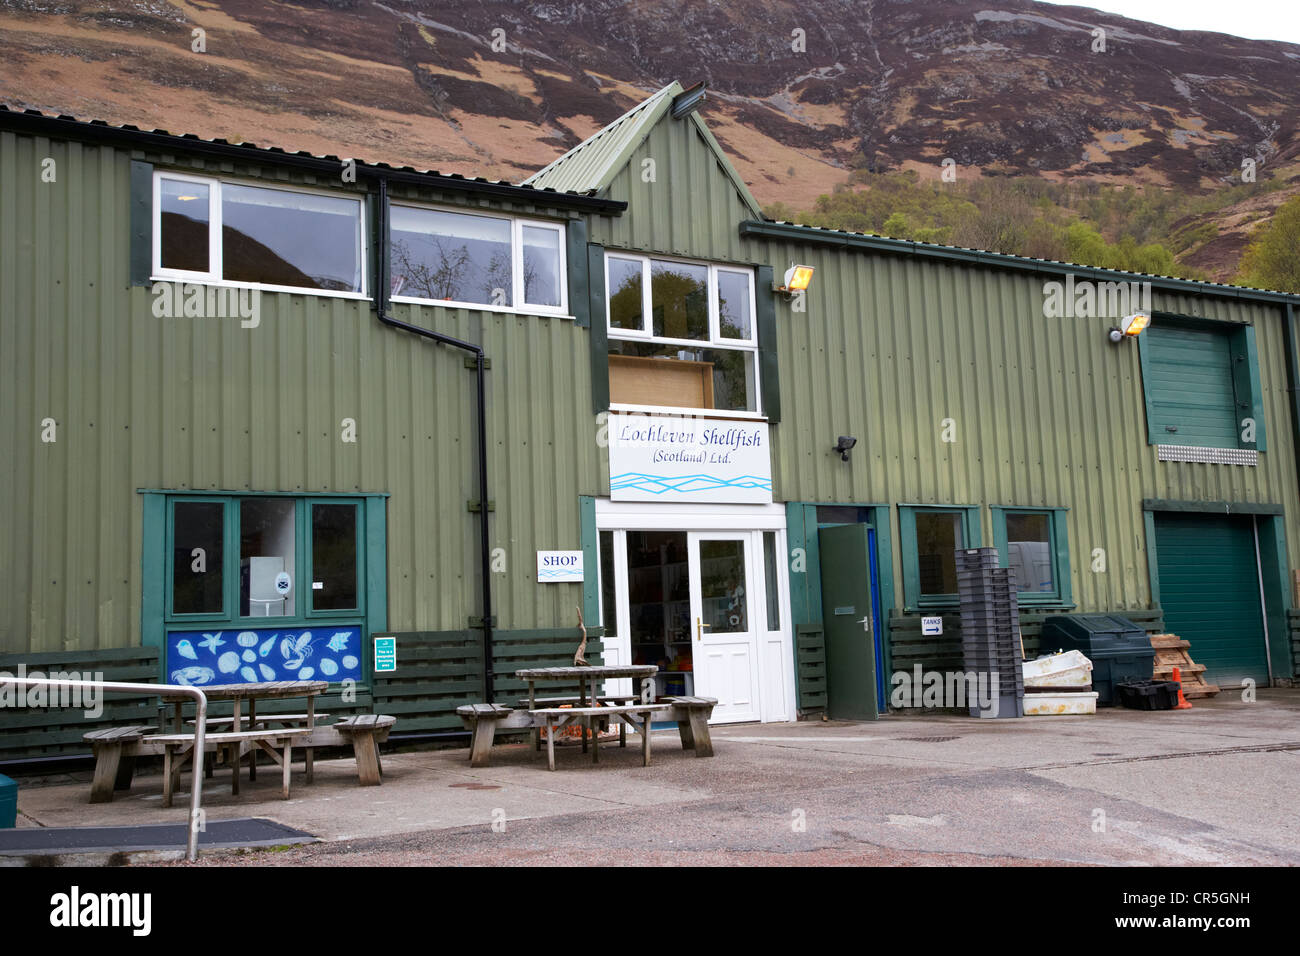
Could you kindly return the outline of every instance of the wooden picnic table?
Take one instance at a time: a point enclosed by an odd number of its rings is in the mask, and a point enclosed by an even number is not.
[[[247,721],[250,733],[257,722],[256,709],[258,700],[279,699],[301,697],[307,697],[307,714],[302,716],[307,731],[314,729],[315,716],[315,697],[327,691],[330,683],[323,681],[299,680],[292,681],[254,682],[223,684],[201,687],[208,700],[231,700],[233,708],[232,734],[244,732],[241,711],[242,701],[247,700],[249,705]],[[183,704],[191,698],[181,695],[162,694],[163,702],[174,703],[174,723],[173,734],[183,734]],[[260,746],[254,745],[249,750],[249,780],[256,780],[256,760]],[[306,780],[311,783],[313,776],[313,748],[307,747],[305,754]],[[238,765],[231,769],[235,777],[232,783],[237,789]],[[273,714],[268,720],[277,720]]]
[[[242,731],[241,702],[246,698],[249,702],[248,724],[256,723],[256,705],[258,700],[303,697],[308,697],[307,729],[314,727],[315,711],[315,696],[328,691],[329,684],[325,681],[298,681],[255,682],[223,684],[201,687],[209,701],[230,699],[233,703],[234,732]],[[174,703],[174,731],[180,733],[183,728],[183,704],[191,698],[181,695],[171,695],[163,694],[162,701]]]
[[[653,695],[647,682],[659,671],[656,665],[598,665],[594,666],[569,666],[521,669],[514,672],[516,677],[528,683],[528,708],[531,713],[539,710],[536,694],[536,683],[540,681],[567,683],[578,682],[579,694],[576,704],[581,713],[590,706],[600,707],[597,682],[610,679],[633,678],[639,680],[638,695],[643,706],[653,704]],[[573,714],[574,719],[585,715],[588,719],[582,722],[581,746],[584,754],[588,752],[588,730],[593,738],[593,746],[599,748],[594,738],[597,731],[593,729],[590,715]],[[558,727],[567,722],[567,716],[556,723],[547,722],[548,753],[553,770],[553,737]],[[540,750],[540,725],[535,725],[529,734],[534,750]],[[620,727],[620,744],[625,746],[625,730]],[[593,760],[598,759],[598,749],[593,752]],[[648,740],[648,719],[644,725]],[[587,689],[589,681],[591,685],[590,700]]]
[[[596,692],[596,682],[609,679],[634,678],[639,680],[639,696],[643,703],[652,703],[647,681],[659,672],[656,665],[602,665],[598,666],[572,666],[520,669],[515,672],[516,677],[527,682],[529,686],[529,710],[536,710],[535,684],[540,681],[578,683],[580,705],[587,706],[587,682],[592,684],[592,701],[597,700],[599,696]]]

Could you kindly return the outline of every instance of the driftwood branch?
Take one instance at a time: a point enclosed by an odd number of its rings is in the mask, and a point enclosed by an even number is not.
[[[575,653],[573,661],[574,666],[589,666],[584,654],[587,644],[587,634],[581,608],[577,606],[578,621],[581,632],[581,641]]]

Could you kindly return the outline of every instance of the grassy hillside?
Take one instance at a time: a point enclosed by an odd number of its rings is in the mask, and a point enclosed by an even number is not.
[[[915,169],[878,173],[859,169],[830,194],[821,195],[810,209],[799,211],[779,202],[764,209],[773,218],[805,224],[1103,267],[1199,279],[1232,278],[1252,222],[1264,221],[1291,194],[1300,194],[1300,170],[1290,169],[1253,183],[1235,182],[1201,196],[1158,186],[1119,186],[1083,180],[1058,184],[1036,176],[969,176],[950,182],[923,180]],[[1234,208],[1260,207],[1254,220],[1243,214],[1234,225],[1245,232],[1226,268],[1205,269],[1198,262],[1198,254],[1224,238],[1223,221],[1231,219]]]

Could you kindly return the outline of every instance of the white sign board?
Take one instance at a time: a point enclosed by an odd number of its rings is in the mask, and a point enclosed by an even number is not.
[[[771,504],[772,486],[769,426],[764,422],[677,417],[639,414],[610,414],[609,422],[610,499],[621,501],[737,503]]]
[[[943,624],[941,616],[922,616],[922,634],[926,636],[935,636],[942,635],[943,631]]]
[[[583,582],[584,578],[583,551],[537,551],[537,582],[542,583]]]

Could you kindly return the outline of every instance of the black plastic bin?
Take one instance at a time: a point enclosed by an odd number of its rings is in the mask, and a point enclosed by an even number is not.
[[[1148,680],[1122,682],[1116,685],[1119,703],[1126,708],[1142,710],[1173,710],[1177,705],[1179,684],[1172,681]]]
[[[1078,650],[1093,662],[1093,688],[1098,694],[1098,705],[1109,706],[1119,703],[1116,685],[1126,681],[1149,681],[1153,678],[1154,652],[1148,633],[1140,627],[1127,619],[1115,615],[1097,614],[1076,614],[1049,617],[1043,623],[1039,640],[1039,653],[1050,654],[1059,651]]]

